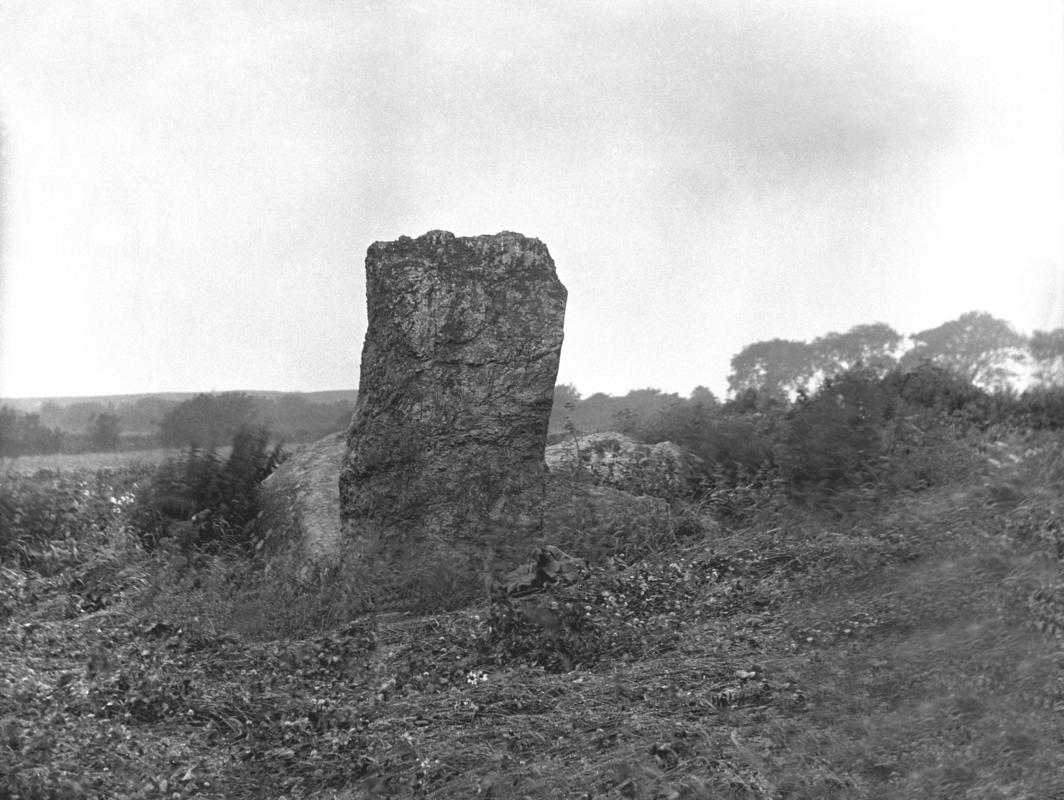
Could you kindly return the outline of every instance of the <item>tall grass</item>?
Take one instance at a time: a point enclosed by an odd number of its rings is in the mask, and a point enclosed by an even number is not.
[[[159,465],[170,459],[180,457],[182,451],[178,448],[160,448],[146,450],[99,453],[26,455],[0,459],[0,474],[31,475],[41,470],[47,470],[52,472],[75,473],[105,469],[114,469],[144,465]]]

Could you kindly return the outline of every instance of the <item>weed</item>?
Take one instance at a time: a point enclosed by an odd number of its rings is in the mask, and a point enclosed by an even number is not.
[[[243,427],[235,434],[228,456],[224,459],[214,450],[200,451],[191,448],[182,459],[168,461],[159,467],[150,481],[139,489],[131,520],[147,547],[152,548],[166,542],[176,546],[187,560],[197,552],[207,551],[216,552],[252,545],[253,522],[259,510],[257,498],[258,486],[283,460],[285,455],[280,444],[270,447],[268,430],[261,427]]]

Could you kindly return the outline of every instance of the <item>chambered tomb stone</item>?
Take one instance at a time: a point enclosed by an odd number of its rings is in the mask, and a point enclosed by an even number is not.
[[[544,243],[512,232],[471,238],[434,230],[418,238],[372,244],[366,258],[368,326],[363,349],[358,399],[339,478],[341,518],[345,547],[355,560],[408,576],[428,570],[462,581],[509,550],[526,554],[529,540],[541,532],[546,474],[544,447],[562,343],[566,292]]]

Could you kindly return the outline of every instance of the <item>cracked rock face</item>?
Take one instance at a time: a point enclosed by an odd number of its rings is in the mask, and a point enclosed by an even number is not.
[[[372,244],[366,257],[368,328],[363,349],[358,400],[339,480],[344,537],[364,554],[426,555],[441,547],[451,557],[463,547],[469,555],[492,534],[513,538],[539,529],[545,476],[544,447],[562,343],[566,292],[544,243],[515,233],[461,238],[436,230],[421,237]]]

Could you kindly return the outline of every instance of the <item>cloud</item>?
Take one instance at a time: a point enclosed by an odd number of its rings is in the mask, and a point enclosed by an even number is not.
[[[131,295],[114,322],[130,337],[174,297],[201,318],[221,320],[280,305],[317,326],[285,368],[255,382],[311,385],[303,375],[331,373],[329,352],[347,346],[355,359],[362,321],[360,261],[369,242],[444,227],[465,235],[513,228],[547,241],[571,290],[570,378],[611,373],[619,390],[634,359],[645,365],[644,383],[667,361],[670,385],[682,385],[690,348],[654,355],[684,337],[733,352],[756,337],[819,335],[866,319],[827,320],[826,313],[863,313],[900,284],[972,260],[982,276],[993,269],[988,255],[1043,240],[1060,204],[1041,189],[1053,127],[1032,111],[1060,84],[1056,77],[1037,90],[1019,79],[1048,66],[1023,57],[1033,18],[1001,0],[961,4],[952,0],[607,0],[486,3],[456,0],[360,3],[343,0],[188,0],[179,4],[118,0],[7,0],[0,25],[0,97],[9,109],[19,235],[9,260],[26,309],[38,299],[73,324],[92,328],[92,309]],[[291,332],[283,321],[242,328],[262,347],[284,350]],[[164,330],[207,345],[177,309]],[[214,369],[223,377],[250,362],[236,350]],[[107,281],[57,279],[70,273],[111,275]]]

